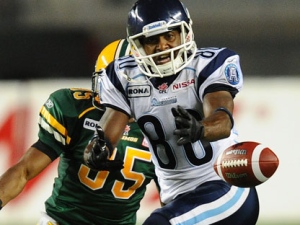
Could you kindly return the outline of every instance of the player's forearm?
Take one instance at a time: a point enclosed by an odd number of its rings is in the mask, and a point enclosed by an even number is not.
[[[11,200],[20,194],[24,188],[28,181],[36,176],[49,165],[52,161],[48,156],[39,150],[31,146],[18,163],[6,171],[0,178],[0,198],[2,202],[2,207],[8,203]]]
[[[129,119],[127,115],[123,113],[110,108],[107,108],[105,113],[102,117],[99,123],[99,124],[102,128],[104,130],[105,136],[109,141],[113,149],[116,147],[123,134],[125,126],[128,124]]]
[[[203,109],[205,117],[201,122],[204,127],[204,139],[211,142],[226,138],[230,136],[231,130],[234,124],[232,113],[234,105],[232,97],[230,93],[226,91],[220,91],[216,92],[209,93],[204,96]]]
[[[229,117],[225,112],[221,111],[217,111],[203,120],[201,121],[204,127],[204,139],[210,142],[211,142],[226,138],[230,136],[231,129],[232,127],[232,123]]]
[[[15,165],[15,166],[7,170],[0,178],[0,198],[2,202],[2,207],[4,206],[10,201],[16,197],[21,193],[27,182],[26,176],[25,176],[23,171],[20,169],[18,165]]]

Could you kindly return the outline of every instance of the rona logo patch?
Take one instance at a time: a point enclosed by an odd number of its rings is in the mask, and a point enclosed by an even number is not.
[[[97,125],[99,121],[94,120],[92,119],[86,118],[84,121],[83,127],[86,129],[92,130],[95,131],[96,125]]]
[[[149,97],[151,92],[151,87],[148,85],[136,85],[132,86],[129,86],[127,90],[128,97],[132,98],[143,97]]]

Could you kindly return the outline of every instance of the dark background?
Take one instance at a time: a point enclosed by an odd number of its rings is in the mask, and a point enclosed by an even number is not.
[[[23,80],[35,78],[87,78],[91,76],[98,54],[104,46],[114,40],[126,37],[126,28],[127,12],[135,1],[129,0],[34,0],[0,0],[0,79],[19,79]],[[240,55],[242,68],[245,76],[271,77],[276,76],[300,76],[300,1],[258,0],[245,1],[235,0],[182,0],[189,10],[194,23],[193,27],[198,47],[229,47]]]

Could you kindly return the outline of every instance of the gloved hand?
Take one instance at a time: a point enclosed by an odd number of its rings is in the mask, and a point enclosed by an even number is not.
[[[204,135],[204,128],[202,124],[198,121],[186,110],[180,106],[179,105],[175,108],[172,108],[172,113],[175,118],[176,128],[173,133],[174,135],[178,135],[179,137],[178,141],[177,142],[178,145],[183,145],[192,142],[192,143],[197,141],[201,139]]]
[[[119,160],[108,160],[111,155],[110,151],[107,147],[107,144],[104,137],[104,133],[101,127],[97,127],[95,136],[93,138],[86,148],[84,152],[84,161],[86,165],[92,169],[96,170],[117,171],[125,167],[123,167],[123,161]]]

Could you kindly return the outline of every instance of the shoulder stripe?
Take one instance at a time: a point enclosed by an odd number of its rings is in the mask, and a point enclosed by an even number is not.
[[[44,117],[40,117],[39,119],[39,123],[42,128],[48,132],[48,133],[53,134],[53,135],[55,139],[56,140],[65,146],[66,144],[66,139],[58,132],[53,129],[54,128],[50,126],[43,118]]]
[[[47,109],[43,106],[41,110],[40,111],[41,116],[43,117],[50,126],[46,129],[49,133],[53,133],[56,139],[62,143],[64,144],[65,141],[64,140],[66,140],[66,143],[69,144],[71,140],[72,139],[68,136],[68,132],[65,127],[61,124],[51,115]],[[41,126],[44,128],[46,127],[44,123],[43,125],[42,118],[40,122]],[[59,133],[60,134],[55,134],[55,130],[51,131],[51,127],[58,131]],[[63,136],[63,141],[62,138],[59,138],[59,136]]]
[[[115,68],[115,62],[113,62],[106,67],[107,72],[107,76],[116,89],[120,91],[124,97],[125,95],[126,97],[126,92],[123,87],[122,84],[117,75],[114,68]],[[127,99],[127,101],[129,105],[129,101]]]
[[[204,80],[209,76],[216,70],[221,66],[222,66],[226,59],[231,56],[236,55],[236,53],[228,49],[223,49],[213,60],[209,62],[209,64],[205,66],[205,67],[200,73],[200,77]]]
[[[231,56],[236,55],[236,53],[226,48],[225,48],[217,54],[203,69],[200,73],[198,78],[198,82],[199,84],[197,89],[197,93],[199,93],[199,89],[202,83],[215,71],[220,67],[221,67],[227,58]]]
[[[132,56],[129,56],[121,58],[119,60],[119,65],[118,65],[120,69],[128,68],[132,68],[137,67],[137,65],[133,57]]]

